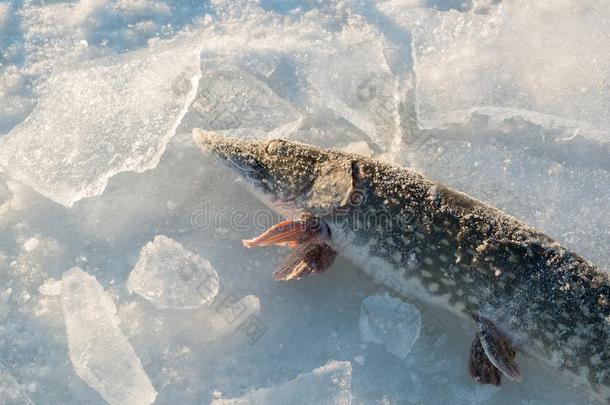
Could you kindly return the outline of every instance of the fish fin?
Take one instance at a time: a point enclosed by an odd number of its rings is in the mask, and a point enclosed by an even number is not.
[[[295,279],[297,280],[312,273],[320,273],[326,270],[333,262],[337,254],[329,245],[320,240],[314,240],[309,242],[298,245],[285,259],[278,267],[273,274],[274,279],[280,281],[287,281]]]
[[[505,375],[509,379],[515,381],[521,381],[522,377],[519,369],[514,361],[516,354],[510,343],[497,329],[493,323],[486,319],[475,315],[474,319],[477,326],[477,335],[485,354],[491,363]]]
[[[293,248],[315,237],[320,236],[322,232],[319,224],[319,220],[312,218],[297,220],[287,220],[279,223],[273,226],[258,236],[252,239],[242,241],[243,245],[249,248],[259,246],[279,245],[286,246]]]
[[[477,333],[473,341],[471,348],[469,360],[469,371],[474,380],[482,384],[492,384],[498,386],[501,384],[501,373],[491,362],[485,353]]]

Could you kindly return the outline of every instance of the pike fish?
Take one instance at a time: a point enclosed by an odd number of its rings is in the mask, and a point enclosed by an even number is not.
[[[192,136],[200,148],[210,152],[245,179],[247,184],[260,199],[286,219],[257,237],[243,241],[246,247],[281,245],[290,247],[290,253],[272,274],[276,280],[297,280],[307,275],[324,272],[338,255],[345,257],[395,292],[412,296],[473,320],[475,337],[470,348],[469,371],[478,383],[500,385],[502,377],[518,381],[523,377],[515,359],[517,352],[526,354],[569,377],[602,403],[610,403],[610,277],[603,271],[549,237],[493,207],[405,168],[363,157],[285,140],[253,141],[229,139],[215,133],[195,129]]]

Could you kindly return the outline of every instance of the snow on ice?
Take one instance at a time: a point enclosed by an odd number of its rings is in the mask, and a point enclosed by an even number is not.
[[[298,404],[344,405],[352,404],[351,391],[351,380],[352,368],[350,362],[342,361],[329,361],[327,364],[310,372],[299,375],[296,379],[273,387],[253,390],[242,397],[233,399],[220,399],[212,401],[212,405],[242,405],[267,404],[271,405]]]

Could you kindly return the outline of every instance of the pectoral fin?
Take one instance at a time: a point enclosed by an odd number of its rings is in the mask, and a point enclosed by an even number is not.
[[[522,377],[519,369],[514,361],[516,354],[510,343],[497,329],[489,320],[477,316],[473,317],[478,330],[475,339],[479,341],[481,347],[487,359],[494,367],[511,380],[516,381],[521,381]],[[489,365],[480,359],[481,355],[480,350],[475,341],[471,350],[471,372],[475,378],[480,377],[479,381],[483,383],[493,383],[499,385],[500,381],[499,374],[497,380],[497,384],[495,376],[488,369]]]
[[[337,254],[325,241],[329,238],[330,232],[327,225],[314,216],[306,215],[301,219],[284,221],[272,227],[257,237],[241,242],[248,248],[257,246],[280,245],[291,247],[292,251],[273,273],[274,279],[284,281],[299,279],[311,273],[320,273],[327,269],[333,262]]]
[[[478,382],[482,384],[492,384],[498,386],[501,384],[501,373],[491,362],[485,353],[477,333],[476,334],[471,347],[469,362],[469,371],[472,377]]]
[[[249,248],[258,246],[281,245],[293,248],[312,239],[320,236],[321,230],[319,221],[312,217],[299,220],[287,220],[273,226],[258,236],[252,239],[242,241],[243,245]]]
[[[327,269],[333,262],[337,254],[329,245],[320,240],[315,240],[297,246],[276,269],[273,274],[274,280],[286,281],[295,279],[297,280],[311,273],[320,273]]]

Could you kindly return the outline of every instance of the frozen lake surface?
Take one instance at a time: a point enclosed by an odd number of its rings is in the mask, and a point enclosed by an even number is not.
[[[367,155],[404,165],[489,203],[534,226],[607,271],[610,266],[610,4],[607,0],[461,0],[330,0],[242,0],[182,1],[160,0],[6,0],[0,4],[0,402],[8,404],[260,404],[314,403],[337,404],[573,404],[592,400],[532,359],[518,355],[524,378],[520,383],[504,381],[501,388],[477,385],[468,375],[467,361],[474,330],[473,323],[417,302],[395,300],[348,261],[339,258],[326,273],[283,284],[273,281],[271,271],[287,253],[285,248],[246,249],[240,244],[279,220],[228,172],[198,150],[189,134],[194,126],[235,137],[260,139],[282,137]]]

